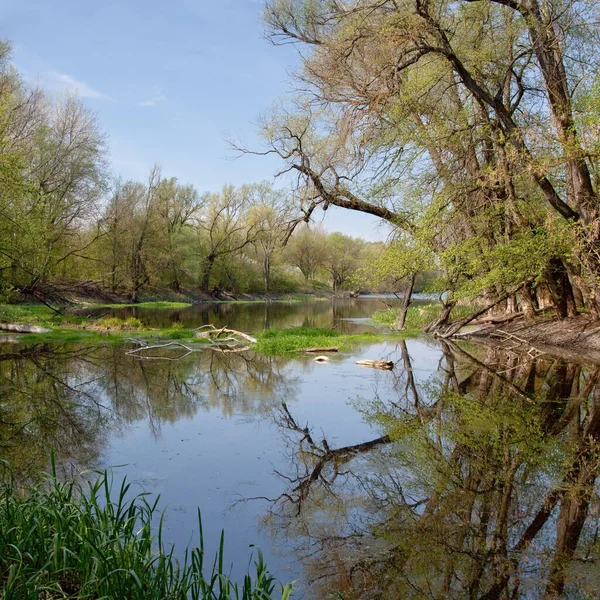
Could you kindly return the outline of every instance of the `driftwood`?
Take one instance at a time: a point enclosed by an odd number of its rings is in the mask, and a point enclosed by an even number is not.
[[[23,324],[9,323],[0,323],[0,330],[13,332],[20,333],[49,333],[53,330],[37,326]]]
[[[303,349],[298,350],[298,352],[305,353],[312,353],[335,352],[339,352],[339,347],[335,347],[331,346],[333,347],[315,347]]]
[[[126,352],[127,355],[134,356],[137,358],[145,360],[159,360],[176,361],[186,357],[195,351],[195,350],[179,342],[173,341],[164,344],[152,345],[144,345],[138,348]],[[140,355],[139,352],[144,352],[150,350],[160,349],[176,347],[183,349],[185,353],[175,358],[166,356],[146,355]]]
[[[393,369],[394,365],[393,361],[379,360],[372,360],[364,359],[359,361],[357,360],[355,364],[366,367],[377,369],[385,370],[389,370]]]
[[[196,329],[195,337],[207,339],[214,341],[223,341],[223,339],[218,340],[220,336],[225,335],[241,338],[251,343],[256,343],[257,339],[245,333],[225,327],[218,329],[211,325],[206,325]]]
[[[509,322],[522,316],[524,316],[524,311],[520,311],[504,315],[492,315],[480,318],[475,320],[471,322],[472,325],[489,324],[497,324]]]

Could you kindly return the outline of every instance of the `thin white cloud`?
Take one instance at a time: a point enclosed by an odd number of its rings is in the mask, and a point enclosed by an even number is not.
[[[84,82],[77,79],[67,74],[56,72],[51,72],[50,77],[58,84],[69,90],[77,93],[82,98],[89,98],[111,100],[109,96],[93,88]]]
[[[152,107],[166,100],[165,94],[159,92],[152,97],[146,100],[139,102],[138,105],[144,107]]]

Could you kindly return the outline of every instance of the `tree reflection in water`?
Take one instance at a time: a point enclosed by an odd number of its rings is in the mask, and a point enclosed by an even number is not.
[[[446,343],[435,376],[423,383],[413,370],[407,346],[400,343],[397,370],[380,374],[382,384],[394,386],[378,399],[360,402],[357,407],[381,432],[354,445],[335,447],[295,418],[292,400],[298,386],[283,359],[207,350],[175,361],[150,361],[126,355],[122,346],[96,345],[91,346],[41,345],[7,348],[0,356],[0,441],[2,457],[9,460],[25,484],[48,466],[50,448],[54,448],[63,474],[96,466],[110,436],[136,421],[147,421],[154,436],[161,436],[161,424],[191,417],[202,410],[269,416],[275,410],[278,424],[288,441],[290,468],[280,468],[285,493],[273,501],[268,522],[276,534],[295,542],[313,597],[374,598],[596,598],[598,594],[598,516],[600,504],[595,483],[600,465],[600,368],[543,357],[535,359],[492,347],[460,347]],[[298,363],[295,374],[310,363]]]
[[[465,348],[445,343],[437,375],[422,385],[416,382],[406,344],[400,344],[403,367],[389,377],[393,377],[394,402],[362,402],[360,406],[366,417],[381,428],[382,436],[354,445],[335,449],[296,421],[286,403],[281,406],[278,422],[289,439],[294,470],[280,474],[287,489],[272,502],[267,522],[275,534],[294,540],[309,586],[308,595],[317,598],[453,598],[597,598],[600,585],[598,566],[598,495],[595,483],[600,465],[600,404],[599,369],[544,357],[536,359],[492,347]]]
[[[7,347],[0,355],[0,457],[10,463],[20,482],[27,484],[49,469],[51,449],[55,454],[61,475],[76,475],[85,469],[98,468],[101,454],[109,438],[133,422],[146,421],[155,437],[161,436],[161,425],[192,417],[200,410],[219,410],[225,417],[235,413],[268,414],[272,407],[270,399],[293,396],[294,378],[281,374],[285,360],[246,353],[242,354],[205,351],[176,361],[150,361],[127,355],[121,345],[92,345],[88,347],[56,344]]]

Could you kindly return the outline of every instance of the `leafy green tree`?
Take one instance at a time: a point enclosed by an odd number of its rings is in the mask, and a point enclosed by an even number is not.
[[[328,235],[327,242],[327,255],[325,263],[325,268],[331,274],[333,291],[337,291],[343,289],[355,272],[361,265],[363,260],[364,242],[361,240],[347,236],[338,232],[334,232]]]
[[[318,226],[312,227],[307,224],[296,229],[293,235],[287,244],[286,253],[287,260],[301,271],[307,281],[314,280],[318,269],[325,267],[326,262],[327,242],[327,234],[323,228]]]

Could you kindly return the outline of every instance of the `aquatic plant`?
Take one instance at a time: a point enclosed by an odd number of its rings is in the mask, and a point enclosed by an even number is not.
[[[370,333],[347,335],[341,334],[335,330],[310,327],[294,327],[286,329],[275,328],[262,331],[257,334],[257,343],[252,347],[258,352],[268,355],[284,355],[296,352],[303,349],[319,346],[337,346],[340,351],[349,350],[357,344],[363,342],[375,342],[380,340],[377,335]]]
[[[222,533],[218,553],[210,569],[205,570],[205,555],[201,520],[198,514],[200,528],[198,547],[188,549],[181,560],[177,560],[174,548],[167,549],[163,539],[163,516],[157,510],[158,497],[152,498],[144,493],[133,495],[130,484],[123,480],[116,494],[112,494],[112,478],[109,472],[102,472],[87,483],[59,482],[54,474],[44,483],[24,495],[10,481],[0,486],[0,583],[4,599],[36,600],[40,598],[158,600],[239,600],[268,600],[275,597],[287,600],[292,593],[292,584],[281,585],[270,575],[259,550],[254,565],[254,576],[247,574],[240,585],[233,583],[226,572],[224,554],[224,537]]]

